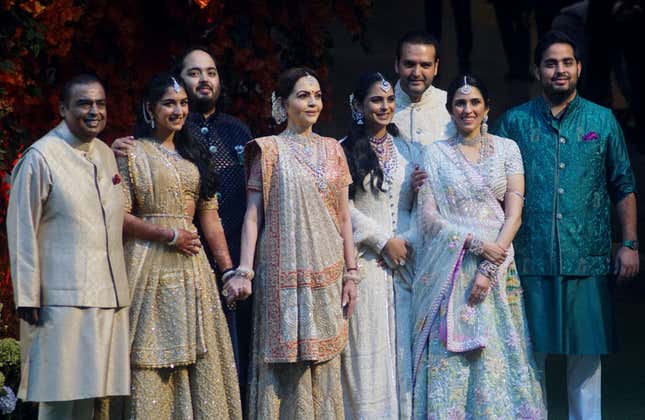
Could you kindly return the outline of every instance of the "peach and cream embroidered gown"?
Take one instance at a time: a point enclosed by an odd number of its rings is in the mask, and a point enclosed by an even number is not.
[[[126,407],[126,417],[141,419],[241,419],[241,407],[237,376],[231,344],[216,285],[216,280],[203,249],[196,256],[188,257],[164,243],[127,238],[125,245],[126,262],[132,298],[130,310],[131,356],[132,377],[131,397]],[[196,231],[193,221],[194,210],[217,209],[217,199],[199,200],[200,177],[197,167],[174,152],[167,150],[154,140],[137,140],[128,157],[118,160],[126,198],[126,211],[148,222],[158,225]]]
[[[340,355],[347,341],[347,327],[341,307],[343,269],[345,265],[338,213],[341,196],[351,181],[344,153],[337,141],[314,134],[309,138],[285,134],[255,139],[246,146],[245,157],[248,173],[248,189],[263,192],[264,223],[259,236],[255,261],[253,337],[249,392],[249,418],[254,419],[344,419],[340,364]]]

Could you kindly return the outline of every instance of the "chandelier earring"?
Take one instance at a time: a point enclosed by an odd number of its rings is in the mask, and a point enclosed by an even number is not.
[[[482,136],[486,136],[488,132],[488,125],[487,123],[488,119],[488,115],[486,114],[483,119],[480,132]]]
[[[349,97],[349,103],[350,109],[352,113],[352,118],[354,122],[358,125],[363,125],[364,123],[364,116],[363,112],[357,109],[355,105],[354,96],[353,92]]]
[[[281,98],[276,96],[274,91],[271,96],[272,106],[272,116],[275,121],[278,125],[281,124],[287,120],[287,113],[285,108],[282,102]]]
[[[142,105],[142,115],[145,122],[153,129],[155,128],[154,118],[150,115],[149,115],[147,110],[146,109],[145,102],[143,102]]]

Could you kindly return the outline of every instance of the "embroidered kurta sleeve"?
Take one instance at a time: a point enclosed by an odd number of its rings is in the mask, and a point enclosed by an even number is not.
[[[121,183],[123,191],[124,201],[124,209],[126,213],[132,213],[135,201],[133,185],[132,184],[132,178],[130,173],[129,164],[130,159],[135,159],[131,153],[128,157],[118,157],[117,160],[118,169],[121,177]]]
[[[631,166],[627,149],[622,130],[613,115],[609,115],[609,137],[607,147],[607,166],[608,170],[607,175],[608,188],[611,198],[614,203],[620,202],[628,194],[636,192],[636,187],[634,174]]]
[[[219,209],[218,198],[218,194],[214,194],[211,198],[207,199],[201,199],[200,197],[198,204],[198,208],[200,211],[205,210],[217,210]]]
[[[257,154],[252,163],[249,172],[247,183],[247,189],[259,191],[262,191],[262,180],[261,159],[260,154]]]
[[[350,212],[352,224],[354,242],[356,246],[365,246],[371,248],[375,253],[379,254],[391,236],[382,229],[383,223],[379,224],[377,221],[363,213],[354,206],[353,200],[350,200]]]
[[[40,307],[41,281],[38,234],[41,220],[45,212],[45,206],[52,187],[51,173],[45,159],[38,151],[31,149],[22,158],[18,163],[13,172],[11,191],[7,212],[7,232],[12,280],[14,288],[14,298],[16,307]]]
[[[504,145],[505,149],[506,156],[504,164],[505,173],[506,177],[519,174],[524,174],[524,170],[522,158],[520,150],[518,146],[515,142],[511,140],[507,140]]]

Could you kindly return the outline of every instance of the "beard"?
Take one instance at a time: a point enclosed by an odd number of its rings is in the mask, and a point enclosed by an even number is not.
[[[217,102],[217,97],[213,96],[214,97],[197,97],[195,96],[191,98],[190,104],[193,110],[202,114],[208,113],[214,110],[216,106]]]
[[[571,80],[568,89],[556,89],[553,85],[543,85],[544,93],[551,103],[558,105],[563,103],[576,91],[577,85],[577,81]]]

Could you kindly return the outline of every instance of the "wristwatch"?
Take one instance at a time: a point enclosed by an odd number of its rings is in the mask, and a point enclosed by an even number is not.
[[[624,246],[631,249],[631,250],[638,251],[639,247],[639,241],[637,240],[627,240],[622,242],[622,246]]]

